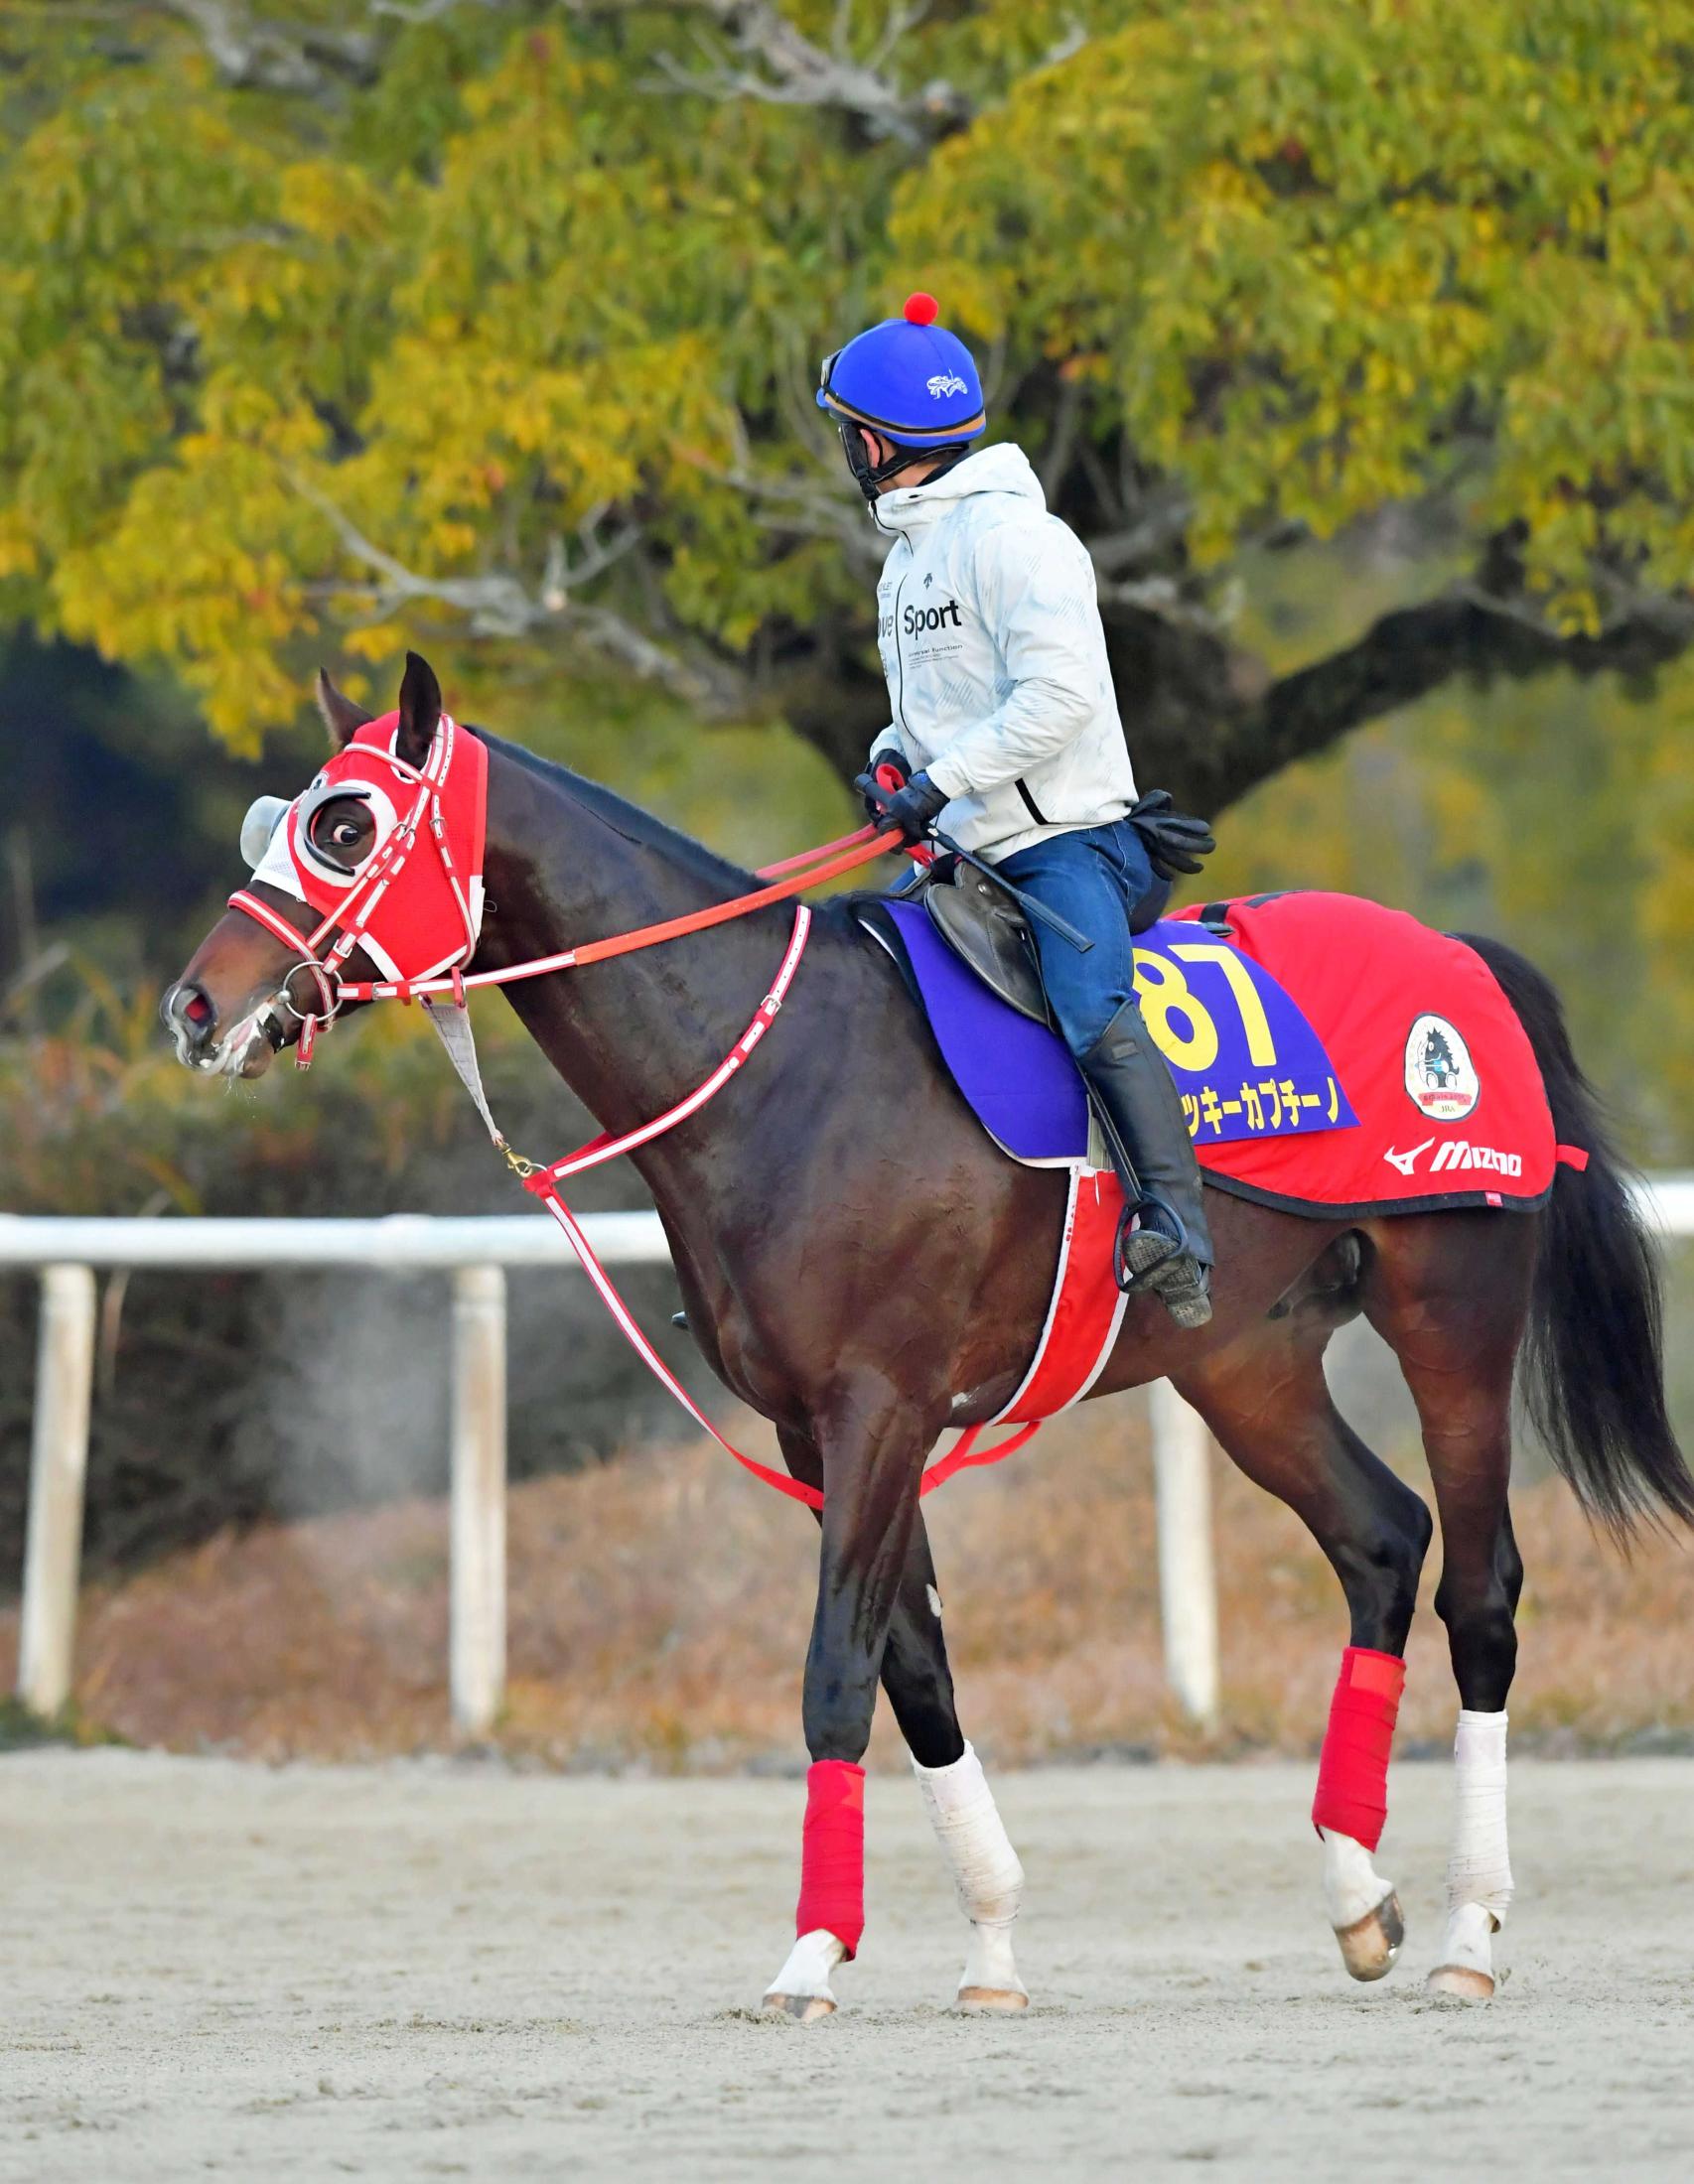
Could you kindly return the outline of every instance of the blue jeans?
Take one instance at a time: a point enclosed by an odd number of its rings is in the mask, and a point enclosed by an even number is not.
[[[1085,955],[1040,923],[1030,924],[1049,1001],[1064,1042],[1078,1059],[1092,1046],[1124,1004],[1134,1000],[1131,913],[1155,883],[1141,835],[1124,820],[1055,836],[997,862],[997,869],[1008,880],[1072,923],[1095,942]]]

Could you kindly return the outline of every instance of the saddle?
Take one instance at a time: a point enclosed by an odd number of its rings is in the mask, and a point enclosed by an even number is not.
[[[1052,1023],[1028,920],[1006,893],[966,866],[937,864],[905,898],[919,900],[940,937],[1003,1001],[1029,1020],[1049,1026]],[[1146,932],[1160,919],[1173,887],[1169,881],[1157,880],[1129,918],[1132,936]]]

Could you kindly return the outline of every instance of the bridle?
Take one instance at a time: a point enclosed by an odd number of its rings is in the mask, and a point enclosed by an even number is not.
[[[384,987],[377,981],[348,982],[343,970],[353,949],[365,941],[379,905],[418,848],[420,837],[434,851],[463,925],[463,941],[443,967],[456,1000],[464,998],[461,966],[473,956],[480,936],[480,919],[473,908],[467,882],[454,862],[442,796],[464,731],[445,714],[439,720],[424,765],[418,769],[378,746],[362,746],[360,756],[389,767],[398,782],[414,789],[410,805],[351,884],[342,899],[308,935],[246,887],[228,897],[228,906],[246,913],[299,956],[266,1008],[281,1009],[300,1024],[296,1061],[299,1068],[309,1068],[318,1033],[336,1021],[347,1002],[372,999],[384,991],[410,998],[403,981]],[[304,1010],[297,1005],[289,989],[302,972],[314,983],[315,1005]],[[354,792],[331,782],[315,794],[320,806]],[[299,825],[293,805],[280,824]]]

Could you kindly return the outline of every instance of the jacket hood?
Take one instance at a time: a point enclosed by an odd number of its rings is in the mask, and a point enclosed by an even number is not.
[[[962,499],[978,493],[1006,493],[1031,502],[1039,511],[1047,510],[1044,489],[1021,447],[1003,442],[970,455],[932,481],[880,495],[872,510],[878,527],[890,532],[907,532],[936,521]]]

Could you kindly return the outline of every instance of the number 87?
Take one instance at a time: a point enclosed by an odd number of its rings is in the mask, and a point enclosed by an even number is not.
[[[1171,1063],[1189,1072],[1204,1071],[1215,1061],[1219,1045],[1216,1024],[1171,956],[1192,963],[1213,964],[1222,972],[1238,1012],[1252,1064],[1273,1067],[1278,1057],[1264,1007],[1248,973],[1234,951],[1216,942],[1171,943],[1170,956],[1143,949],[1134,950],[1135,986],[1152,1038]]]

